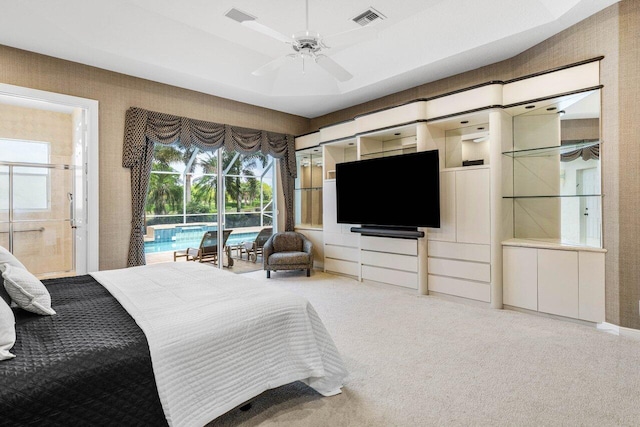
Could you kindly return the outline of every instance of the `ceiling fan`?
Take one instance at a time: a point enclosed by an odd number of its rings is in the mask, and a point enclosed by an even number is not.
[[[250,15],[237,9],[233,8],[224,15],[253,30],[274,38],[291,46],[294,52],[275,59],[260,67],[252,72],[253,75],[261,76],[274,71],[285,63],[289,59],[301,58],[304,72],[305,60],[312,60],[337,80],[343,82],[350,80],[354,76],[331,58],[323,53],[323,52],[330,48],[323,41],[326,37],[323,38],[320,34],[309,30],[308,0],[305,1],[306,5],[305,9],[306,17],[306,30],[294,34],[290,37],[283,34],[258,22],[256,17]],[[339,35],[359,29],[360,28],[356,28],[339,34]],[[381,13],[377,18],[382,18]],[[334,33],[331,37],[338,35]]]

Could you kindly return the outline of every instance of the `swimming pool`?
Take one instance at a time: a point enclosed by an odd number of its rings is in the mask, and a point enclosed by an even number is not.
[[[154,253],[172,251],[193,247],[195,248],[199,247],[201,240],[201,236],[195,239],[163,242],[145,242],[145,253]],[[238,244],[247,241],[253,241],[259,232],[247,232],[245,233],[232,233],[227,240],[227,246],[237,245]]]

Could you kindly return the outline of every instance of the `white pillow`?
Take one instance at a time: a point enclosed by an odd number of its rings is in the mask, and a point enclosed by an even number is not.
[[[4,286],[13,301],[20,307],[28,311],[43,315],[52,315],[57,313],[51,307],[51,300],[50,295],[43,283],[32,274],[25,269],[18,268],[8,264],[4,264],[2,276],[4,279]]]
[[[27,270],[27,268],[10,252],[5,248],[1,246],[0,247],[0,264],[2,264],[6,263],[11,265],[17,267]]]
[[[14,346],[16,338],[15,327],[15,318],[12,310],[9,305],[0,300],[0,360],[7,360],[15,357],[15,355],[10,352],[11,348]]]

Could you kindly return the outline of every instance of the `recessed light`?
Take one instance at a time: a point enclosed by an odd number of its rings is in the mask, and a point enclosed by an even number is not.
[[[529,105],[524,108],[528,109],[532,109],[535,108],[535,105]]]
[[[556,107],[550,107],[545,110],[549,111],[553,111],[557,109]]]

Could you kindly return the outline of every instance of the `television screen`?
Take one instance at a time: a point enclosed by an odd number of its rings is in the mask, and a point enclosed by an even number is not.
[[[420,152],[337,164],[336,169],[337,223],[392,227],[423,227],[440,228],[440,199],[438,150]]]

